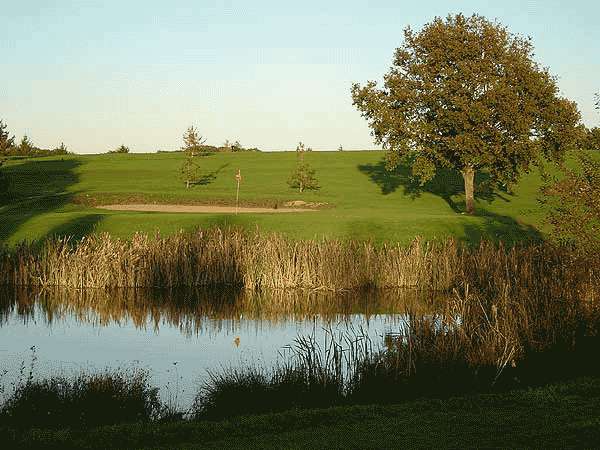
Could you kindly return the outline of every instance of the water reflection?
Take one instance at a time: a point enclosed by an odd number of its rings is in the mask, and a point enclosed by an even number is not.
[[[325,327],[337,332],[360,329],[374,341],[383,343],[383,336],[394,334],[401,330],[409,314],[421,316],[433,313],[444,301],[443,295],[416,291],[370,291],[336,294],[327,292],[285,291],[254,293],[241,290],[122,290],[109,292],[104,290],[44,290],[12,289],[0,291],[0,373],[7,369],[14,377],[4,377],[0,383],[12,382],[18,374],[20,365],[30,359],[30,347],[35,346],[37,350],[36,372],[38,376],[135,365],[150,370],[156,386],[170,389],[176,384],[181,387],[180,397],[184,403],[193,397],[199,381],[205,379],[207,371],[246,363],[272,365],[278,358],[283,348],[300,335],[314,335],[317,342],[325,339]]]
[[[317,319],[324,323],[348,322],[357,315],[363,316],[367,323],[372,316],[412,313],[422,315],[433,311],[444,299],[443,294],[411,290],[357,291],[342,293],[314,291],[274,291],[258,293],[243,290],[223,289],[149,290],[79,290],[57,289],[48,290],[14,289],[0,290],[0,328],[12,318],[18,317],[26,324],[32,321],[42,320],[47,325],[67,319],[96,326],[107,326],[131,323],[137,328],[143,329],[152,328],[157,334],[161,327],[177,328],[187,336],[222,331],[224,327],[235,330],[249,323],[271,325]]]

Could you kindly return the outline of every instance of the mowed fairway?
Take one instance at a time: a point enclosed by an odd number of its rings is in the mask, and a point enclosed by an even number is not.
[[[188,190],[178,175],[184,156],[180,153],[106,155],[78,155],[9,161],[2,170],[11,181],[10,195],[2,197],[0,209],[0,240],[11,245],[23,240],[36,240],[53,235],[72,235],[80,237],[93,232],[109,232],[112,236],[127,237],[138,231],[165,235],[181,229],[191,230],[197,227],[235,225],[254,230],[281,232],[292,238],[300,239],[325,237],[408,243],[418,236],[428,239],[454,236],[474,243],[483,237],[510,242],[539,238],[543,232],[544,210],[537,201],[540,179],[536,169],[524,176],[511,194],[503,191],[482,192],[477,200],[478,216],[470,217],[463,214],[462,179],[457,173],[441,172],[434,181],[423,187],[411,181],[409,171],[403,167],[391,173],[385,170],[384,153],[380,151],[309,152],[305,159],[315,168],[321,189],[300,194],[287,185],[287,180],[296,162],[296,152],[230,153],[211,154],[197,159],[201,167],[201,181]],[[213,214],[109,211],[93,205],[122,203],[215,204],[231,205],[235,203],[235,174],[238,168],[243,176],[240,193],[240,205],[270,207],[294,200],[328,203],[326,207],[314,212],[279,214]]]

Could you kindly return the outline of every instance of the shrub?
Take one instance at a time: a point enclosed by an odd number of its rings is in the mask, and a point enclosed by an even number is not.
[[[583,152],[578,152],[576,156],[577,167],[573,169],[562,166],[562,177],[552,179],[544,173],[545,184],[541,190],[546,197],[541,201],[549,204],[551,208],[547,218],[553,229],[552,233],[555,240],[572,245],[582,252],[593,255],[600,252],[600,160],[593,157]]]
[[[148,381],[148,373],[140,370],[108,372],[90,375],[82,374],[74,378],[56,377],[39,380],[33,380],[31,376],[26,380],[18,383],[13,392],[0,408],[0,421],[7,425],[20,428],[39,427],[49,428],[84,427],[153,420],[160,416],[162,408],[158,395],[158,388],[150,387]]]
[[[130,150],[127,146],[123,145],[122,145],[117,148],[108,152],[110,154],[126,154],[130,152]]]

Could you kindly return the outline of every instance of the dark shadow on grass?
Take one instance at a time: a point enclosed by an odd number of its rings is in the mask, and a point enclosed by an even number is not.
[[[227,163],[222,165],[217,169],[207,174],[202,175],[196,182],[192,183],[192,185],[207,185],[213,182],[221,171],[230,165],[231,164]]]
[[[466,223],[462,225],[464,230],[465,241],[470,244],[476,244],[483,240],[488,240],[496,242],[501,242],[509,247],[521,243],[540,243],[545,239],[538,229],[531,225],[523,223],[511,217],[500,215],[480,208],[477,212],[477,217],[481,218],[481,223]]]
[[[97,224],[102,221],[105,215],[97,214],[90,214],[88,215],[82,216],[56,226],[45,235],[45,237],[63,237],[68,236],[77,241],[86,236],[95,232]]]
[[[464,205],[457,203],[453,197],[464,193],[464,182],[460,172],[450,169],[438,169],[433,179],[422,185],[412,176],[410,167],[406,165],[400,165],[392,170],[388,170],[384,159],[375,164],[366,164],[358,165],[358,169],[369,177],[372,182],[379,186],[383,195],[389,195],[402,187],[404,194],[414,199],[420,197],[422,193],[430,193],[441,197],[450,207],[454,211],[459,213],[464,211]],[[509,201],[508,194],[492,188],[488,174],[477,172],[475,181],[476,185],[475,199],[490,202],[498,197],[505,201]]]
[[[71,202],[77,192],[69,192],[69,188],[79,182],[79,176],[75,171],[82,163],[74,159],[62,158],[49,160],[30,159],[20,164],[5,166],[0,169],[8,182],[8,189],[0,195],[0,242],[9,240],[25,223],[41,215],[58,210]],[[96,224],[102,219],[101,215],[93,214],[88,216],[84,216],[58,226],[42,236],[37,237],[40,241],[49,236],[55,235],[73,235],[78,239],[93,231]]]
[[[384,159],[375,164],[367,164],[359,165],[358,169],[369,177],[373,183],[379,186],[383,195],[388,195],[402,188],[403,193],[413,199],[420,197],[424,193],[433,194],[443,199],[455,213],[464,213],[464,204],[462,200],[457,201],[457,197],[464,195],[464,179],[459,171],[448,169],[438,169],[434,178],[422,186],[412,175],[410,167],[406,165],[400,165],[394,170],[387,170]],[[538,242],[544,239],[541,234],[535,227],[520,222],[511,217],[496,214],[485,209],[480,206],[476,206],[476,216],[481,219],[481,224],[469,223],[464,224],[465,241],[475,244],[484,239],[503,242],[510,245],[523,241]],[[481,201],[490,203],[497,198],[509,203],[511,194],[494,187],[488,175],[484,173],[478,172],[475,179],[476,186],[475,199]]]

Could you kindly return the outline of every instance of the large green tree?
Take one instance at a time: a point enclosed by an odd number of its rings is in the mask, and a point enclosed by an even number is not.
[[[560,97],[555,79],[533,60],[533,48],[530,40],[510,33],[504,26],[477,15],[468,17],[459,15],[435,19],[418,32],[406,27],[402,46],[396,50],[392,66],[380,88],[373,80],[362,86],[355,84],[352,88],[353,103],[369,123],[376,141],[388,151],[388,167],[393,167],[404,159],[411,162],[414,175],[424,183],[435,175],[436,168],[445,167],[460,170],[464,179],[467,213],[474,213],[475,174],[479,171],[486,171],[492,180],[508,184],[514,182],[521,171],[526,171],[542,157],[557,158],[577,139],[576,126],[581,118],[574,103]]]

